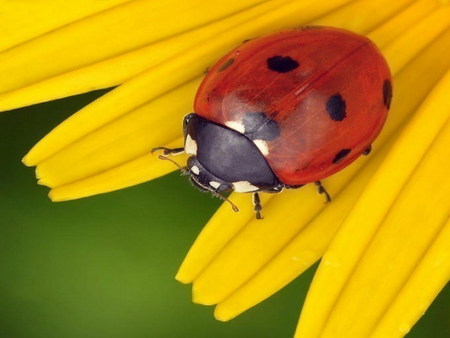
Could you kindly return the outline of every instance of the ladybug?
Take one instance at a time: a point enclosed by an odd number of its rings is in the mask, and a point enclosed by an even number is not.
[[[152,150],[163,150],[162,159],[169,159],[166,155],[186,152],[189,156],[186,167],[181,169],[188,174],[193,185],[203,191],[208,191],[230,202],[219,193],[233,190],[237,192],[252,192],[256,217],[261,219],[261,206],[258,192],[281,192],[284,188],[293,189],[314,182],[327,201],[332,200],[319,180],[339,171],[357,159],[360,155],[369,153],[371,144],[380,132],[386,119],[392,96],[391,75],[387,63],[375,45],[367,38],[342,29],[327,27],[306,27],[276,33],[247,41],[221,58],[208,72],[197,92],[194,105],[194,112],[185,116],[183,124],[185,141],[184,148],[169,149],[160,147]]]

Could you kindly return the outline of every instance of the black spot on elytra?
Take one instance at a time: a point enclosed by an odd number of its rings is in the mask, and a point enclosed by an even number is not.
[[[350,153],[351,149],[342,149],[336,154],[332,162],[332,163],[336,164],[340,162]]]
[[[273,56],[275,57],[268,58],[267,61],[267,65],[270,70],[281,73],[286,73],[291,71],[295,69],[299,66],[299,63],[288,56]]]
[[[226,69],[233,64],[235,60],[234,58],[231,58],[227,60],[218,70],[218,72],[220,72]]]
[[[254,113],[246,113],[243,118],[242,122],[244,126],[245,130],[245,135],[249,138],[253,140],[259,139],[268,141],[274,139],[280,135],[280,130],[279,126],[276,121],[267,116],[264,112],[258,112]]]
[[[390,80],[385,80],[383,84],[383,102],[385,106],[386,106],[388,110],[390,107],[391,102],[392,98],[392,85]]]
[[[332,96],[327,100],[326,107],[328,113],[332,120],[337,121],[342,121],[346,116],[346,104],[341,95],[337,94]]]

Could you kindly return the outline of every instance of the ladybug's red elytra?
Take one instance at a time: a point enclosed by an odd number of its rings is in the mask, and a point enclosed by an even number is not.
[[[190,177],[191,182],[199,189],[209,191],[224,199],[220,192],[233,190],[237,192],[253,192],[256,217],[261,218],[261,207],[257,191],[279,192],[286,188],[298,188],[305,184],[315,182],[320,192],[330,199],[320,180],[346,167],[361,155],[369,153],[371,144],[380,132],[386,119],[392,96],[391,76],[387,63],[375,45],[367,38],[345,30],[328,27],[307,28],[284,31],[247,41],[221,58],[209,71],[198,89],[194,105],[194,112],[184,118],[185,148],[168,149],[163,147],[164,155],[160,158],[167,159],[166,155],[184,152],[190,155],[186,168],[182,168]]]

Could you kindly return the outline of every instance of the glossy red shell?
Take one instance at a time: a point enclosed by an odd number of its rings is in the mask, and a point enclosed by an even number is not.
[[[366,38],[344,30],[325,27],[310,29],[300,29],[280,32],[246,42],[226,55],[211,68],[200,87],[195,100],[194,111],[199,115],[222,125],[231,121],[240,122],[246,113],[261,112],[277,123],[280,129],[280,136],[266,143],[269,151],[265,157],[272,170],[283,183],[290,185],[304,184],[319,180],[340,170],[352,162],[368,148],[379,133],[386,119],[392,93],[390,72],[385,60],[373,43]],[[274,57],[289,58],[298,63],[298,67],[290,71],[280,72],[269,69],[268,60]],[[337,106],[345,116],[330,116],[329,105],[333,97],[342,99]]]

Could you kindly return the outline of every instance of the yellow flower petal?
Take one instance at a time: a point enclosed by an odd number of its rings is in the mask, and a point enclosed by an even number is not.
[[[398,1],[380,0],[375,1],[371,0],[362,0],[358,1],[353,1],[339,9],[312,22],[313,25],[324,25],[344,28],[356,32],[360,34],[364,34],[373,29],[414,1],[415,0],[402,0]]]
[[[419,263],[404,286],[377,325],[372,334],[373,338],[396,337],[402,337],[425,312],[427,308],[450,279],[450,219],[446,224],[436,238]]]
[[[433,10],[437,8],[438,4],[437,0],[418,0],[412,2],[409,6],[401,11],[396,15],[368,34],[368,37],[372,40],[377,42],[378,46],[384,46],[397,36],[401,34],[411,27],[412,27],[414,23],[419,21],[426,16],[428,16]]]
[[[278,196],[272,197],[270,203],[264,205],[264,220],[251,219],[239,233],[239,235],[232,239],[218,254],[193,282],[193,298],[195,302],[207,305],[215,304],[221,301],[244,282],[250,278],[266,262],[277,253],[282,246],[288,241],[324,207],[322,196],[313,197],[316,188],[312,185],[308,185],[297,191],[286,191]]]
[[[445,183],[437,193],[445,203],[439,208],[440,203],[431,196],[430,186],[426,181],[410,180],[412,174],[428,150],[450,114],[450,102],[447,98],[447,94],[450,87],[450,71],[432,92],[407,127],[393,147],[385,161],[371,181],[344,223],[340,231],[325,254],[311,286],[297,332],[297,336],[308,337],[316,337],[326,328],[328,319],[332,313],[355,268],[367,251],[369,246],[373,242],[381,222],[384,229],[384,220],[390,212],[391,206],[396,200],[398,204],[391,211],[393,221],[386,223],[386,229],[393,229],[396,223],[402,230],[405,225],[401,219],[397,219],[398,215],[403,216],[410,228],[413,220],[408,217],[408,212],[413,214],[412,210],[405,212],[396,211],[397,208],[403,208],[408,206],[405,201],[411,202],[412,196],[427,204],[427,199],[438,202],[438,207],[434,212],[441,215],[434,224],[429,209],[425,212],[430,216],[430,227],[439,226],[442,222],[442,214],[448,213],[448,201],[449,191]],[[401,236],[394,245],[390,244],[392,251],[401,248]],[[421,193],[414,189],[417,184],[424,189],[424,195],[420,198]],[[446,165],[441,166],[437,171],[446,170]],[[382,250],[387,246],[380,244],[377,249]],[[420,227],[420,222],[414,223],[416,227]],[[382,277],[375,268],[373,272]],[[441,153],[447,156],[449,151]],[[448,161],[448,157],[444,157],[444,161]],[[365,287],[364,292],[370,292]],[[368,312],[367,306],[363,312]],[[442,151],[440,147],[436,152]],[[354,318],[348,317],[352,322]],[[370,324],[368,320],[363,323]],[[406,185],[409,179],[411,183]]]
[[[183,116],[187,114],[190,110],[192,98],[199,84],[200,79],[196,79],[116,119],[79,139],[39,164],[36,173],[41,183],[53,188],[73,182],[109,170],[150,152],[152,148],[164,145],[181,137]],[[172,164],[172,170],[177,169]],[[177,146],[183,146],[182,142]],[[149,172],[153,171],[150,166]]]
[[[184,262],[181,266],[176,276],[177,280],[183,283],[191,283],[230,240],[234,238],[242,229],[247,223],[255,217],[251,200],[251,196],[248,194],[232,193],[229,198],[232,202],[238,206],[240,211],[236,214],[227,203],[223,203],[213,216],[197,238],[192,248],[189,252]],[[261,194],[261,203],[265,206],[267,206],[274,194]]]
[[[105,171],[75,182],[52,189],[49,194],[52,201],[64,201],[108,192],[136,185],[167,174],[174,170],[174,165],[166,161],[159,160],[156,155],[152,155],[148,153],[134,159]],[[183,145],[184,140],[180,138],[172,142],[161,145],[171,148],[179,147]],[[186,159],[186,155],[180,155],[175,159],[180,163],[185,163]]]
[[[38,1],[2,1],[0,15],[0,51],[3,51],[36,37],[70,23],[132,0],[104,0],[100,1],[94,0],[63,1],[57,0],[40,0]]]
[[[201,74],[207,66],[212,64],[222,53],[247,37],[257,35],[277,28],[293,26],[293,23],[302,19],[307,20],[323,13],[349,0],[334,0],[318,6],[314,6],[312,1],[288,2],[284,5],[256,18],[251,22],[240,25],[217,36],[208,43],[203,43],[185,53],[151,69],[139,76],[127,82],[90,105],[81,110],[56,128],[35,146],[24,158],[24,163],[28,165],[35,165],[50,157],[76,140],[161,95]]]
[[[450,30],[448,30],[427,46],[422,52],[414,57],[398,74],[394,76],[394,95],[391,112],[390,111],[386,128],[390,128],[391,124],[398,126],[405,122],[404,117],[413,114],[436,84],[450,67],[450,59],[442,51],[450,48]],[[432,64],[429,60],[433,60]]]
[[[331,0],[316,6],[311,0],[298,2],[283,0],[273,0],[261,5],[262,7],[251,12],[249,19],[244,17],[227,20],[209,31],[205,29],[186,35],[193,39],[175,38],[169,42],[162,42],[157,46],[141,47],[226,16],[261,2],[261,0],[228,1],[225,7],[216,2],[170,0],[163,4],[145,0],[128,3],[102,12],[51,32],[0,54],[0,71],[3,75],[0,82],[0,111],[40,102],[117,84],[156,64],[163,59],[194,45],[206,37],[214,36],[214,30],[218,29],[217,33],[228,29],[240,20],[246,21],[249,27],[230,35],[226,32],[223,37],[218,36],[213,39],[222,39],[222,52],[213,57],[208,57],[201,53],[197,56],[206,58],[206,66],[211,63],[223,52],[244,39],[275,29],[295,26],[299,22],[316,17],[351,0]],[[83,41],[83,47],[73,52],[74,45],[78,45],[79,41]],[[147,58],[157,47],[160,52]],[[48,57],[52,57],[52,62],[48,62]]]
[[[236,0],[228,1],[226,7],[220,6],[220,2],[195,0],[191,1],[171,0],[162,2],[143,0],[136,0],[101,12],[55,30],[19,45],[0,54],[0,94],[37,83],[41,81],[125,53],[146,45],[218,19],[258,3],[262,0]],[[0,110],[16,108],[18,103],[8,101],[7,94],[0,102]],[[92,89],[87,82],[86,90]],[[24,96],[33,94],[25,91]],[[34,103],[25,101],[26,104]],[[40,94],[46,95],[45,91]]]
[[[148,44],[109,57],[103,60],[88,63],[67,71],[53,75],[31,84],[24,84],[19,88],[0,95],[0,110],[5,110],[35,103],[73,95],[97,89],[116,86],[167,59],[192,48],[197,44],[213,37],[243,22],[247,22],[283,4],[287,0],[277,0],[263,3],[232,15],[185,32],[168,37],[162,40],[152,41]],[[47,49],[48,43],[44,41],[40,47],[43,51]],[[59,39],[64,40],[66,31],[61,31]],[[91,26],[95,27],[95,17]],[[27,59],[21,61],[26,64]]]
[[[383,52],[393,72],[400,69],[406,65],[409,60],[428,44],[435,39],[450,26],[450,6],[446,6],[438,9],[427,16],[405,32],[400,38],[387,44],[383,49]]]
[[[367,228],[367,232],[371,237],[362,252],[353,252],[354,247],[359,247],[359,240],[357,236],[347,240],[347,252],[343,254],[341,250],[335,250],[334,244],[325,255],[323,265],[332,264],[330,270],[334,270],[328,279],[328,283],[334,284],[333,274],[339,271],[340,258],[343,257],[343,269],[346,274],[348,260],[344,256],[357,257],[358,261],[350,274],[351,278],[343,285],[322,329],[322,337],[339,337],[345,335],[360,337],[368,336],[374,329],[378,322],[409,278],[441,231],[448,218],[450,210],[450,181],[440,179],[447,174],[450,163],[450,121],[428,150],[427,155],[422,161],[407,184],[401,190],[399,195],[375,233]],[[410,322],[408,328],[404,322],[401,328],[404,332],[398,332],[396,336],[402,336],[415,322]],[[316,337],[299,328],[298,337]],[[337,240],[342,239],[348,229],[345,224]],[[359,219],[359,226],[365,228],[364,219]],[[310,303],[304,307],[307,312],[309,306],[316,306]],[[419,309],[423,311],[423,305],[418,303]],[[443,284],[438,286],[439,291],[448,280]],[[414,141],[409,146],[414,148]]]
[[[186,82],[200,75],[205,68],[201,66],[192,65],[190,68],[183,58],[178,58],[176,63],[164,64],[153,69],[130,81],[114,90],[77,112],[57,127],[30,150],[23,160],[26,165],[35,165],[58,152],[72,143],[97,129],[117,119],[133,110],[178,86],[178,85]]]

